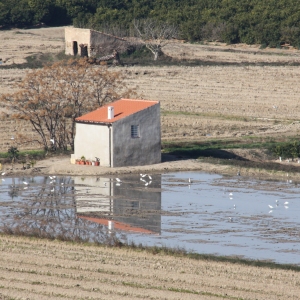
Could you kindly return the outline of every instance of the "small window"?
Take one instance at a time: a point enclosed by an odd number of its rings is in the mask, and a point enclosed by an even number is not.
[[[131,125],[131,137],[134,138],[138,138],[140,137],[139,130],[139,125]]]

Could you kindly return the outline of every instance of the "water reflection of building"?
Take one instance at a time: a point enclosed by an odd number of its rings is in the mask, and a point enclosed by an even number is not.
[[[114,221],[114,229],[144,233],[160,234],[161,230],[161,175],[155,175],[152,181],[146,181],[151,184],[145,186],[145,182],[141,181],[139,175],[128,175],[122,178],[122,183],[118,184],[113,178],[94,177],[74,178],[74,182],[76,187],[75,195],[76,203],[76,213],[78,217],[108,226],[108,221]]]

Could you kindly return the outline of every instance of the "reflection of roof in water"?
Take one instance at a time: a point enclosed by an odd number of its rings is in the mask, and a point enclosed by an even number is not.
[[[125,231],[136,232],[140,233],[153,234],[157,234],[156,232],[145,229],[144,228],[136,227],[130,225],[125,223],[112,220],[114,223],[114,228],[117,229]],[[80,215],[76,215],[80,218],[88,220],[92,222],[93,222],[107,226],[108,226],[108,221],[112,221],[110,220],[100,218],[90,217]]]

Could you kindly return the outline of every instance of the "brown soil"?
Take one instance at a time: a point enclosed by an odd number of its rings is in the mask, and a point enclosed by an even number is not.
[[[299,299],[300,272],[277,270],[210,261],[197,261],[186,258],[152,254],[140,251],[71,244],[63,242],[4,236],[0,236],[1,256],[0,299],[194,299]],[[200,59],[204,62],[201,66],[188,67],[184,66],[154,67],[129,66],[116,68],[126,75],[126,82],[135,87],[142,98],[160,100],[162,111],[162,140],[167,141],[207,141],[232,138],[239,139],[263,137],[298,135],[300,124],[300,113],[298,101],[300,69],[297,65],[300,61],[300,51],[292,49],[261,49],[257,46],[236,45],[230,46],[220,44],[196,45],[173,43],[164,51],[173,58]],[[275,164],[283,166],[279,171],[257,168],[242,164],[237,166],[215,165],[206,160],[202,161],[163,155],[163,163],[150,166],[111,169],[100,167],[69,165],[69,157],[57,157],[37,162],[34,168],[22,171],[20,163],[13,171],[8,163],[3,167],[7,174],[15,175],[27,173],[88,175],[149,172],[154,173],[182,170],[196,170],[235,175],[239,169],[242,176],[256,176],[266,178],[285,178],[288,169],[290,177],[298,178],[298,163],[267,161],[264,152],[256,150],[235,150],[234,154],[252,161],[254,166]],[[0,38],[5,41],[0,48],[4,65],[23,63],[26,56],[38,53],[57,52],[64,49],[64,28],[45,28],[41,29],[0,31]],[[35,134],[27,123],[18,123],[5,118],[0,125],[0,151],[6,151],[12,142],[9,137],[20,132],[34,140]],[[4,69],[0,68],[0,81],[1,93],[16,91],[16,83],[22,80],[27,70],[13,69]],[[30,145],[18,143],[20,149],[36,147],[33,141]]]
[[[203,260],[199,261],[191,259],[160,254],[155,255],[142,251],[73,244],[55,241],[41,240],[20,237],[0,236],[1,252],[1,281],[0,299],[144,299],[279,299],[299,299],[299,292],[300,272],[255,267],[243,265]]]

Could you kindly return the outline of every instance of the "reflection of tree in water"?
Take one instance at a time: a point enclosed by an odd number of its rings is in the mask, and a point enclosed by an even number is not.
[[[109,234],[106,227],[100,224],[94,223],[77,217],[75,213],[75,206],[74,183],[70,177],[63,177],[57,178],[50,183],[49,177],[40,177],[41,182],[37,183],[33,180],[27,180],[30,184],[28,190],[23,190],[22,186],[13,183],[8,193],[12,200],[17,196],[23,195],[21,200],[13,202],[9,208],[13,210],[13,219],[6,219],[6,213],[1,215],[2,220],[0,230],[6,233],[30,236],[53,238],[64,240],[89,241],[98,243],[115,244],[117,240],[114,234]]]
[[[20,187],[18,186],[16,186],[15,179],[13,176],[12,181],[12,185],[10,185],[9,189],[8,194],[13,201],[14,199],[15,198],[19,197],[20,191]]]

